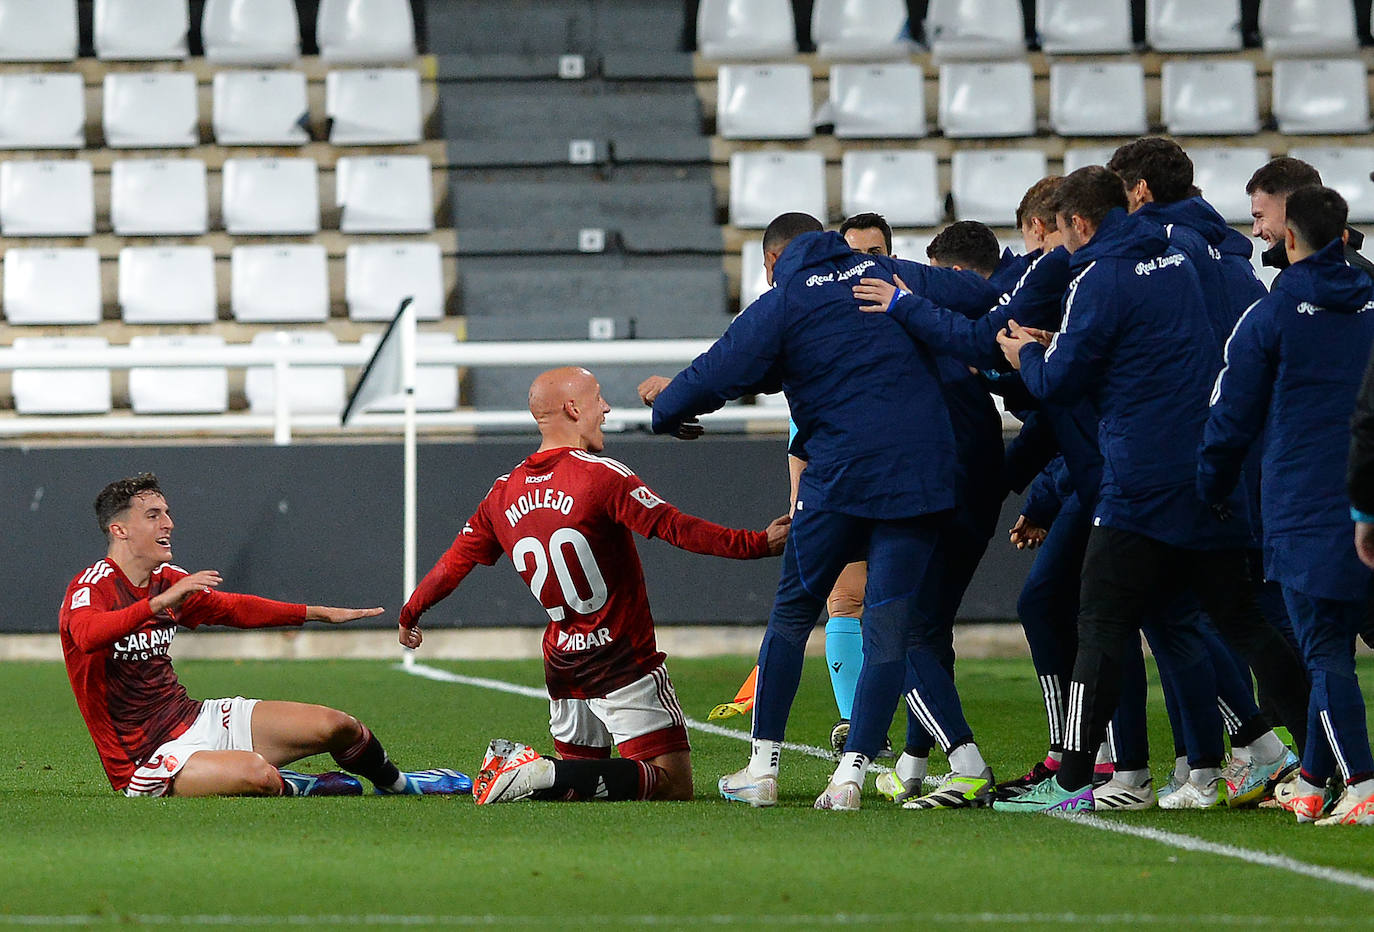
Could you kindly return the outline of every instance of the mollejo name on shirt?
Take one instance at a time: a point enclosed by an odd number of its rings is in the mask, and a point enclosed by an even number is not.
[[[512,505],[505,510],[504,514],[511,527],[515,527],[522,517],[537,509],[552,509],[564,515],[570,514],[574,503],[573,497],[560,490],[546,489],[540,491],[530,492],[520,495]]]

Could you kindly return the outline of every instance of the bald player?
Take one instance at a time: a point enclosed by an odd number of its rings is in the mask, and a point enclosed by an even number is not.
[[[543,648],[553,742],[560,759],[545,758],[523,743],[500,739],[491,742],[473,791],[477,804],[533,799],[560,800],[692,799],[693,789],[686,723],[657,645],[642,572],[631,532],[662,539],[686,551],[748,560],[781,554],[790,519],[778,518],[763,531],[733,530],[683,513],[652,492],[627,466],[598,454],[604,447],[603,423],[610,409],[594,376],[585,369],[568,367],[544,372],[530,386],[529,405],[543,440],[538,450],[497,481],[444,555],[421,582],[399,615],[400,643],[414,649],[421,644],[420,615],[450,594],[477,564],[492,565],[505,552],[549,617]],[[621,758],[609,757],[614,744]]]

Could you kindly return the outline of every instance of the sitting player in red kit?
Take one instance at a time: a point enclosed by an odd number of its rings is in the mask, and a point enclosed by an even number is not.
[[[60,636],[68,674],[79,706],[112,786],[128,796],[292,795],[356,795],[362,792],[361,782],[349,773],[302,774],[278,768],[294,761],[327,751],[342,768],[369,779],[380,794],[470,793],[471,780],[454,770],[401,773],[367,727],[348,714],[318,705],[241,698],[192,700],[176,677],[168,652],[177,628],[213,624],[241,628],[300,626],[310,619],[336,624],[382,613],[382,608],[352,609],[287,603],[217,591],[222,576],[213,569],[190,573],[170,563],[173,522],[156,476],[147,473],[110,483],[95,500],[97,521],[108,542],[107,556],[79,574],[68,587],[60,613]]]
[[[519,742],[492,741],[473,790],[477,804],[529,798],[567,800],[691,799],[693,794],[689,747],[684,717],[655,641],[654,628],[632,531],[698,553],[748,560],[782,553],[789,519],[779,517],[764,531],[732,530],[683,513],[657,496],[626,465],[594,454],[604,447],[603,424],[609,408],[592,373],[576,367],[543,372],[530,387],[529,405],[543,438],[539,449],[495,483],[455,541],[413,593],[400,614],[400,643],[413,649],[421,643],[419,616],[454,590],[476,564],[493,565],[505,552],[550,617],[542,643],[554,743],[561,760],[545,758]],[[622,757],[610,759],[612,743]]]

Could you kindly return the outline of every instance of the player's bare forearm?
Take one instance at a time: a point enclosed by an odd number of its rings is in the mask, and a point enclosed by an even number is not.
[[[384,613],[384,609],[380,607],[364,608],[346,608],[326,606],[306,605],[306,619],[320,621],[332,624],[341,624],[369,617],[374,617]]]

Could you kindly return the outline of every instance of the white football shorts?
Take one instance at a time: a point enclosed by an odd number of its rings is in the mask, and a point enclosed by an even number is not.
[[[689,749],[684,716],[665,666],[660,665],[645,676],[600,698],[550,700],[550,730],[558,753],[565,759],[609,757],[612,745],[626,759],[647,760],[669,752]]]
[[[198,716],[183,734],[159,746],[142,766],[137,769],[124,793],[130,797],[160,797],[168,794],[173,779],[192,755],[199,751],[222,750],[253,751],[251,727],[252,712],[259,700],[240,697],[205,700]]]

